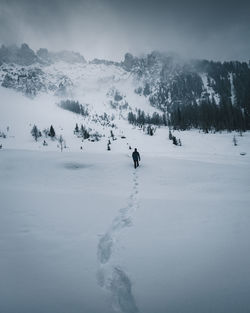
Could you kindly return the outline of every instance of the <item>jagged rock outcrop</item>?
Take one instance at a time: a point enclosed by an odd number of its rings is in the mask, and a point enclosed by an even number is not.
[[[26,43],[22,44],[20,48],[14,45],[14,46],[7,47],[3,45],[1,46],[0,51],[0,64],[4,63],[11,64],[9,63],[14,63],[20,65],[26,66],[39,62],[39,59],[35,53]]]
[[[15,45],[6,47],[7,46],[2,45],[0,49],[0,65],[5,63],[6,64],[15,64],[19,65],[26,66],[32,65],[37,63],[47,65],[60,61],[73,64],[76,63],[86,63],[85,58],[79,53],[71,51],[66,50],[57,52],[50,52],[44,48],[39,49],[36,54],[26,43],[23,43],[20,48]]]
[[[50,81],[46,75],[41,69],[36,67],[32,68],[16,67],[5,67],[6,73],[1,84],[2,87],[14,89],[21,92],[30,97],[36,96],[39,92],[43,92],[54,91],[57,89],[57,85]]]
[[[65,51],[55,52],[49,52],[47,49],[43,48],[42,48],[37,51],[37,53],[38,57],[43,61],[49,64],[50,64],[61,61],[68,63],[74,64],[75,63],[82,63],[82,64],[86,63],[86,61],[84,57],[79,53],[71,51],[63,50]]]

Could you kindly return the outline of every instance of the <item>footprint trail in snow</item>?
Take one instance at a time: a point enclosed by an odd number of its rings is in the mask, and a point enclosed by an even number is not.
[[[139,312],[132,292],[132,285],[128,276],[122,268],[118,265],[112,265],[112,255],[117,238],[122,229],[132,226],[132,217],[133,213],[138,207],[137,195],[138,193],[138,178],[137,171],[134,169],[133,176],[132,192],[129,197],[127,206],[120,209],[118,215],[115,217],[106,233],[101,237],[98,244],[97,253],[99,268],[97,275],[98,284],[110,292],[111,296],[112,306],[115,311],[125,313],[134,313]]]

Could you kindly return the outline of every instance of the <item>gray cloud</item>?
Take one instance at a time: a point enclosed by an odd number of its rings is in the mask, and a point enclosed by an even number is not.
[[[188,57],[211,58],[221,60],[235,59],[246,60],[250,59],[250,24],[249,20],[250,6],[249,1],[238,0],[238,1],[213,0],[207,1],[189,0],[153,0],[130,0],[124,1],[116,0],[5,0],[0,0],[0,43],[12,44],[26,42],[33,48],[47,47],[51,50],[70,49],[78,51],[88,58],[98,57],[118,60],[122,58],[125,52],[129,51],[135,54],[146,53],[152,50],[173,51]]]

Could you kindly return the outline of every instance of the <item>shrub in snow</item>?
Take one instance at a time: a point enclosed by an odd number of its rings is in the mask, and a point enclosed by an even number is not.
[[[177,139],[174,135],[172,139],[174,145],[178,146],[176,145],[178,145]]]

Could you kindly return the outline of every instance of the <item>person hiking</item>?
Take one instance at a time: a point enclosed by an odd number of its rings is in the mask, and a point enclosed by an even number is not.
[[[140,156],[140,155],[136,148],[135,149],[133,153],[132,152],[132,156],[134,163],[134,168],[137,168],[139,166]]]

